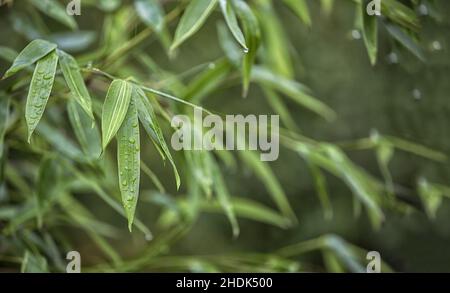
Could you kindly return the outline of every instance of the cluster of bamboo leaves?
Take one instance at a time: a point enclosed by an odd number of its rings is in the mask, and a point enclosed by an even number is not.
[[[287,36],[275,9],[276,1],[210,0],[181,1],[167,15],[159,0],[136,0],[130,5],[124,1],[86,1],[86,6],[97,6],[106,13],[101,44],[97,50],[76,58],[67,52],[77,52],[83,45],[66,40],[73,38],[84,40],[87,48],[99,32],[79,32],[75,18],[66,14],[65,7],[53,0],[28,0],[39,12],[32,12],[36,18],[42,13],[74,31],[64,36],[43,34],[15,10],[11,19],[16,30],[32,41],[18,54],[12,48],[0,47],[0,57],[12,62],[2,82],[13,81],[2,88],[0,114],[0,144],[2,152],[2,189],[12,185],[23,205],[9,205],[0,208],[0,219],[7,223],[0,237],[8,240],[11,234],[19,234],[25,241],[15,240],[18,252],[26,251],[20,261],[23,271],[48,270],[46,257],[52,260],[52,269],[62,269],[61,253],[51,234],[42,230],[62,222],[71,224],[84,230],[108,258],[107,264],[92,269],[130,271],[144,269],[174,269],[212,271],[242,270],[291,271],[304,270],[291,258],[315,250],[322,251],[327,269],[333,271],[361,271],[362,250],[335,236],[328,236],[282,249],[269,256],[260,255],[252,262],[244,256],[230,256],[214,259],[165,257],[161,251],[187,233],[202,212],[226,214],[236,238],[240,232],[238,218],[247,218],[285,229],[297,223],[296,216],[281,184],[267,163],[261,162],[257,153],[246,151],[234,155],[224,151],[208,152],[183,152],[181,160],[175,161],[165,141],[164,132],[157,119],[169,121],[173,114],[192,115],[191,107],[200,107],[214,92],[231,84],[242,84],[242,94],[247,97],[252,83],[259,86],[273,110],[280,115],[283,125],[281,141],[285,147],[298,153],[308,163],[326,217],[331,218],[333,214],[323,170],[333,174],[348,185],[355,197],[355,213],[359,214],[363,205],[375,228],[379,227],[385,218],[383,209],[390,208],[409,213],[413,208],[396,197],[397,188],[388,170],[395,150],[403,150],[432,160],[445,161],[445,155],[407,141],[374,133],[371,137],[342,145],[317,141],[299,135],[299,128],[285,103],[285,97],[330,122],[336,117],[335,112],[323,102],[313,96],[312,90],[296,80]],[[371,63],[377,61],[379,26],[383,25],[394,39],[421,60],[426,59],[416,39],[421,24],[416,11],[420,4],[425,5],[432,11],[432,2],[382,0],[382,18],[365,14],[366,0],[355,1],[356,25],[362,32]],[[157,224],[165,231],[135,260],[125,261],[106,239],[118,236],[117,228],[99,220],[77,199],[76,193],[92,192],[128,221],[130,230],[134,226],[150,240],[152,233],[135,215],[141,193],[141,202],[159,205],[164,208]],[[188,73],[194,77],[188,82],[181,76],[163,69],[139,45],[154,35],[173,58],[214,13],[221,17],[217,25],[218,40],[225,56]],[[240,160],[265,186],[277,209],[270,208],[254,201],[230,195],[222,168],[236,169]],[[145,131],[160,155],[172,164],[178,189],[182,183],[177,168],[183,169],[184,195],[179,197],[170,196],[157,177],[140,156],[140,129]],[[418,184],[418,192],[428,214],[433,217],[444,196],[448,196],[449,188],[421,179]],[[352,162],[344,152],[348,147],[374,150],[383,178],[379,180]],[[307,0],[282,0],[282,4],[291,9],[305,26],[313,25]],[[38,155],[42,160],[38,166],[8,159],[8,149]],[[60,112],[62,100],[78,144],[72,142],[60,127],[65,119]],[[138,33],[131,37],[129,21],[135,15],[145,27]],[[141,172],[153,182],[158,191],[140,190]],[[103,98],[94,97],[87,81],[102,83]],[[149,82],[129,60],[143,64],[152,75]],[[320,0],[324,12],[330,14],[337,1]],[[25,120],[27,146],[21,143],[21,112]],[[25,105],[14,99],[29,84]],[[116,159],[112,159],[108,147],[115,138],[117,142]],[[179,18],[173,38],[170,33],[169,22]],[[29,178],[37,174],[36,185],[30,184],[24,178]],[[246,267],[236,268],[232,258]],[[30,169],[27,174],[20,174],[27,165]],[[117,202],[117,190],[120,194],[122,206]],[[34,200],[27,199],[26,194],[35,194]],[[19,72],[25,72],[26,78],[18,78]],[[52,213],[56,208],[61,211],[60,216]],[[31,83],[27,76],[32,72]]]

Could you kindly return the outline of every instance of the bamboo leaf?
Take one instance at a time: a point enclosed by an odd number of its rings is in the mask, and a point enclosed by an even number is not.
[[[44,273],[48,272],[48,266],[47,261],[43,256],[39,255],[32,254],[31,252],[27,250],[23,258],[21,268],[21,273]]]
[[[146,95],[140,87],[134,85],[133,90],[133,100],[135,101],[138,111],[139,120],[157,148],[160,152],[161,155],[164,160],[167,158],[172,166],[176,181],[177,189],[180,187],[181,180],[175,163],[170,152],[165,140],[161,129],[159,125],[152,107]]]
[[[426,213],[430,219],[435,219],[437,211],[442,203],[443,198],[443,194],[442,190],[431,184],[425,179],[421,178],[418,183],[418,190],[419,196],[425,208]]]
[[[283,0],[284,2],[298,17],[301,20],[309,27],[310,27],[312,23],[308,6],[306,0]]]
[[[365,5],[367,1],[363,1],[363,5],[360,5],[361,21],[361,27],[363,35],[364,41],[369,57],[372,66],[376,64],[377,59],[378,45],[378,24],[376,15],[368,15],[366,11],[366,5]]]
[[[226,0],[220,0],[220,5],[223,16],[224,14],[225,20],[233,36],[236,40],[242,47],[244,50],[244,52],[248,52],[248,47],[247,49],[246,41],[244,35],[239,26],[235,11],[231,2],[232,1]]]
[[[271,194],[273,200],[285,217],[286,216],[291,222],[296,222],[297,220],[294,212],[281,185],[273,172],[267,164],[267,163],[260,161],[257,155],[253,152],[247,151],[239,152],[239,153],[243,162],[248,165],[255,174],[265,186]]]
[[[248,51],[244,58],[242,67],[243,83],[243,96],[246,97],[249,89],[253,65],[255,61],[258,48],[259,48],[261,35],[259,25],[256,17],[253,13],[251,9],[245,1],[239,0],[232,0],[237,13],[238,17],[242,24],[244,30],[244,34]]]
[[[139,194],[140,176],[140,147],[139,124],[138,116],[135,102],[132,100],[129,104],[128,110],[122,125],[117,133],[118,153],[119,181],[122,198],[122,200],[128,220],[129,229],[131,233]]]
[[[7,78],[15,74],[21,70],[35,63],[42,58],[47,55],[56,48],[56,45],[43,40],[38,39],[29,43],[19,54],[15,59],[13,64],[8,70],[5,74],[3,78]]]
[[[219,168],[211,155],[207,153],[205,153],[206,158],[208,166],[208,168],[211,172],[213,183],[213,187],[219,203],[228,219],[232,227],[233,235],[234,237],[238,237],[240,233],[240,228],[236,216],[233,205],[231,204],[230,195],[228,189],[220,172]]]
[[[391,23],[392,24],[385,24],[386,27],[390,35],[392,36],[409,51],[419,59],[424,62],[425,62],[425,57],[423,51],[415,41],[400,27],[396,25]]]
[[[161,33],[164,28],[164,14],[163,10],[161,6],[157,0],[135,0],[134,3],[136,11],[141,20],[147,25],[153,28],[156,32]]]
[[[102,144],[103,150],[105,150],[109,143],[116,134],[122,124],[127,113],[131,98],[132,87],[129,83],[123,80],[114,80],[109,87],[105,101],[103,105],[102,118]]]
[[[175,33],[175,37],[170,49],[172,51],[178,47],[189,38],[193,35],[199,30],[215,7],[218,0],[192,0],[189,4],[179,23]]]
[[[67,105],[70,120],[72,127],[84,153],[92,159],[96,159],[100,157],[102,150],[101,140],[100,133],[98,129],[96,124],[92,120],[75,100],[70,100]]]
[[[37,201],[37,206],[38,226],[42,228],[43,222],[43,212],[45,209],[47,204],[52,201],[55,196],[58,195],[57,190],[58,192],[60,181],[60,167],[58,162],[54,156],[48,156],[43,159],[40,165],[39,170],[37,185],[37,191],[36,195]]]
[[[66,11],[65,7],[57,1],[53,0],[29,0],[33,5],[43,13],[63,24],[70,28],[74,30],[78,28],[78,26],[73,16],[69,15]]]
[[[0,160],[3,156],[4,144],[4,138],[7,130],[8,124],[8,120],[10,112],[10,96],[7,95],[2,92],[0,92]]]
[[[314,112],[328,120],[333,120],[336,115],[334,111],[319,100],[313,97],[309,94],[310,90],[306,87],[298,82],[287,79],[273,73],[269,70],[258,66],[254,68],[252,75],[253,80],[271,89],[277,90],[293,100],[293,101]]]
[[[38,61],[32,78],[27,100],[25,113],[28,129],[28,142],[30,142],[33,133],[43,115],[47,103],[52,90],[58,61],[58,56],[55,51],[52,52]]]
[[[93,121],[94,119],[92,108],[92,103],[90,95],[87,89],[80,71],[78,64],[74,58],[70,55],[61,50],[57,50],[60,62],[60,66],[67,84],[70,90],[72,95],[75,99],[89,116]]]

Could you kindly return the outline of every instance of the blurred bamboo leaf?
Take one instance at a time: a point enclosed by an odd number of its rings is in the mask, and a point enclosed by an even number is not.
[[[368,1],[363,1],[363,4],[359,7],[361,23],[361,28],[363,35],[364,41],[369,57],[372,67],[376,64],[377,59],[378,45],[378,23],[376,15],[368,15],[366,10],[367,4],[368,6]]]
[[[170,50],[173,51],[189,38],[193,35],[199,30],[215,7],[218,0],[192,0],[187,7],[177,27],[175,34],[174,40],[171,46]]]
[[[301,20],[309,27],[313,24],[312,23],[308,6],[306,0],[283,0],[283,1],[299,18]]]
[[[334,111],[326,105],[309,94],[310,90],[300,83],[282,77],[265,68],[258,66],[254,68],[252,75],[252,80],[261,84],[266,87],[279,91],[299,104],[328,120],[333,120],[336,115]]]
[[[73,16],[69,15],[66,11],[65,7],[57,1],[53,0],[29,0],[33,5],[43,13],[63,24],[70,28],[74,30],[78,28],[78,26]]]
[[[161,33],[164,28],[164,13],[159,1],[155,0],[135,0],[134,3],[136,11],[139,16],[144,23],[149,26],[153,28],[156,32]]]
[[[22,273],[44,273],[48,272],[48,266],[47,261],[43,256],[34,254],[27,250],[25,253],[22,261],[21,270]]]
[[[39,170],[37,184],[37,192],[36,196],[37,200],[37,209],[38,227],[42,229],[43,221],[43,212],[45,207],[49,202],[53,201],[55,196],[59,195],[60,177],[60,167],[58,161],[55,157],[51,156],[46,156],[42,161],[40,165]]]
[[[385,25],[390,35],[392,36],[409,51],[419,59],[424,62],[426,61],[424,54],[422,50],[419,46],[408,34],[404,32],[402,28],[394,24],[392,24],[386,23]]]
[[[10,96],[9,96],[2,92],[0,92],[0,161],[3,157],[4,145],[4,140],[8,125],[8,121],[10,113]]]
[[[67,105],[68,112],[70,121],[73,129],[78,140],[84,152],[87,156],[93,160],[98,159],[102,152],[102,147],[100,133],[98,127],[75,100],[70,100]]]

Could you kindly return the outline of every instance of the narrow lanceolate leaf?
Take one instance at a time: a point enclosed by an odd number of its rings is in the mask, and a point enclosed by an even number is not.
[[[250,83],[252,68],[255,61],[258,48],[260,44],[260,30],[256,16],[253,13],[251,9],[245,1],[239,0],[234,0],[233,4],[236,10],[238,17],[242,24],[244,29],[244,33],[248,49],[248,53],[244,56],[242,72],[243,76],[243,97],[247,96]]]
[[[192,0],[189,4],[179,23],[175,33],[175,37],[173,43],[171,47],[171,51],[172,51],[182,44],[185,41],[199,30],[215,7],[218,0]]]
[[[48,54],[56,48],[56,44],[53,44],[43,40],[38,39],[29,43],[15,59],[13,64],[8,70],[5,74],[3,78],[9,77],[15,74],[21,70],[35,63],[42,58]]]
[[[3,154],[4,137],[7,129],[9,113],[10,103],[10,96],[0,92],[0,158],[2,158]]]
[[[375,65],[377,60],[378,42],[378,30],[377,15],[368,15],[366,11],[366,5],[360,5],[361,21],[361,27],[363,34],[364,42],[372,65]],[[365,1],[362,2],[365,3]]]
[[[109,87],[107,95],[103,106],[102,117],[102,135],[103,149],[105,149],[109,143],[116,134],[122,124],[127,113],[131,98],[132,87],[129,83],[123,80],[114,80]]]
[[[42,228],[43,220],[43,212],[48,203],[52,201],[57,194],[59,183],[58,185],[60,174],[60,167],[58,162],[55,157],[50,156],[43,159],[40,165],[39,170],[37,186],[37,204],[38,226]]]
[[[153,28],[157,32],[161,32],[164,27],[164,13],[160,5],[157,0],[135,0],[134,3],[136,11],[141,20],[147,25]]]
[[[102,150],[101,140],[100,133],[94,121],[94,126],[92,120],[75,100],[70,100],[67,105],[67,107],[71,124],[77,138],[82,148],[84,153],[92,159],[96,159],[100,157]]]
[[[46,260],[43,256],[39,255],[35,255],[33,254],[27,250],[23,258],[21,266],[21,273],[44,273],[48,272],[48,265]]]
[[[413,38],[406,33],[401,27],[392,23],[385,24],[388,31],[391,36],[392,36],[408,50],[413,54],[419,59],[424,62],[425,61],[425,57],[423,51]]]
[[[213,159],[212,155],[208,154],[204,154],[206,155],[207,163],[209,165],[209,169],[212,174],[213,183],[213,187],[216,195],[218,199],[219,203],[226,215],[231,225],[233,234],[234,237],[238,237],[240,233],[240,228],[236,216],[233,205],[231,203],[230,199],[231,197],[222,175],[217,164]]]
[[[225,18],[227,24],[232,34],[238,43],[241,45],[245,52],[248,52],[248,50],[245,39],[244,35],[239,26],[237,19],[236,14],[232,5],[231,1],[227,0],[220,0],[220,6],[223,14]]]
[[[33,5],[43,13],[63,24],[70,28],[75,30],[78,27],[74,17],[68,14],[65,7],[58,2],[60,1],[50,0],[29,0]]]
[[[312,23],[310,15],[308,6],[306,0],[284,0],[285,4],[304,22],[307,26],[311,26]]]
[[[139,194],[140,172],[140,147],[139,124],[138,116],[135,102],[131,101],[126,115],[122,125],[117,133],[118,151],[118,162],[120,187],[123,203],[128,220],[130,232],[131,231]]]
[[[254,81],[259,83],[263,86],[278,91],[302,106],[316,113],[326,119],[331,121],[331,120],[335,119],[336,113],[329,107],[321,101],[310,95],[310,89],[302,84],[290,79],[284,78],[263,67],[255,66],[252,73],[252,78]]]
[[[156,118],[156,116],[151,105],[142,89],[137,86],[133,86],[133,99],[137,105],[139,119],[147,133],[150,137],[155,145],[155,146],[159,151],[164,160],[167,158],[172,166],[175,175],[177,188],[179,188],[180,184],[180,177],[178,171],[168,147],[165,140],[161,129]]]
[[[28,129],[28,142],[30,142],[31,137],[43,114],[51,92],[53,86],[58,60],[58,56],[54,50],[53,52],[38,61],[38,62],[33,75],[26,103],[26,109],[25,113]]]
[[[92,103],[91,98],[85,84],[79,68],[78,64],[74,58],[70,55],[61,50],[57,50],[59,58],[60,66],[67,84],[74,98],[89,116],[93,120],[94,118],[92,110]]]

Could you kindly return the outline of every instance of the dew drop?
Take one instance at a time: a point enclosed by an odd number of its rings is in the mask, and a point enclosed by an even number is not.
[[[354,29],[353,31],[352,29],[351,35],[354,40],[358,40],[361,39],[361,32],[360,34],[359,30]]]
[[[418,89],[417,88],[413,90],[412,93],[414,99],[416,100],[420,100],[422,97],[422,92]]]
[[[442,46],[440,42],[436,40],[437,41],[433,41],[431,44],[431,49],[434,51],[438,51],[442,50]]]

